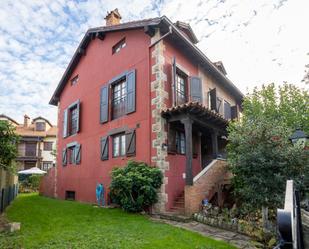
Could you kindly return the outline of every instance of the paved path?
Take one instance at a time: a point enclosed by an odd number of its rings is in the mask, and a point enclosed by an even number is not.
[[[234,245],[239,248],[242,249],[253,249],[257,248],[253,246],[251,241],[249,237],[234,232],[228,231],[210,226],[194,221],[186,222],[186,223],[175,221],[168,220],[157,218],[152,217],[151,219],[155,221],[166,223],[171,225],[196,232],[197,232],[202,235],[205,236],[213,238],[217,240],[222,240]]]

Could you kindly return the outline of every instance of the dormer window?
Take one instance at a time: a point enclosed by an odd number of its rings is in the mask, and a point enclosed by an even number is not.
[[[118,53],[120,50],[126,46],[126,41],[124,37],[123,39],[118,42],[118,43],[113,46],[112,50],[112,54]]]
[[[36,122],[36,131],[45,131],[46,130],[46,126],[45,122]]]
[[[72,86],[77,84],[77,83],[79,79],[78,75],[77,75],[71,79],[71,84]]]

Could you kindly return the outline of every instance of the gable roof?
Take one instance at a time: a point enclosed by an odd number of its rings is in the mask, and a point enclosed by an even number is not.
[[[41,119],[48,123],[52,128],[53,126],[50,122],[50,121],[45,118],[41,116],[37,116],[39,117],[34,118],[32,121],[33,124],[36,120]]]
[[[243,95],[239,89],[221,72],[191,40],[187,35],[174,24],[165,16],[160,17],[124,23],[115,25],[92,28],[87,31],[75,52],[58,85],[50,100],[49,104],[53,105],[57,105],[61,93],[80,59],[85,53],[86,48],[92,39],[98,38],[102,40],[104,39],[106,33],[111,32],[126,30],[140,29],[143,28],[145,32],[151,36],[154,34],[154,28],[159,28],[163,33],[168,32],[171,27],[172,33],[166,38],[176,43],[190,56],[196,61],[206,70],[210,71],[214,77],[218,79],[219,82],[235,96],[239,103],[242,101]],[[179,22],[178,25],[183,25],[184,23]]]
[[[0,114],[0,118],[4,118],[8,120],[17,125],[19,125],[19,123],[13,119],[8,116],[4,114]]]

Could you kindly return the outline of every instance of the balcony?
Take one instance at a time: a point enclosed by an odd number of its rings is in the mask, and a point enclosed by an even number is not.
[[[40,149],[36,149],[20,148],[19,147],[18,152],[17,160],[21,161],[30,160],[36,160],[42,158],[42,150]]]

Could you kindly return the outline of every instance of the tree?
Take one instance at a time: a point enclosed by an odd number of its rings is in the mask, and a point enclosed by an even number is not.
[[[125,210],[131,212],[139,212],[157,202],[157,189],[161,186],[163,177],[161,171],[157,168],[151,167],[146,164],[142,162],[129,161],[126,167],[122,168],[114,168],[112,172],[112,181],[110,187],[111,198]]]
[[[15,165],[15,160],[17,156],[17,145],[19,138],[19,136],[15,134],[15,127],[5,120],[0,120],[0,168],[7,170],[12,171],[16,170]]]
[[[267,219],[267,207],[274,209],[283,204],[286,179],[294,179],[298,186],[303,190],[305,189],[304,182],[305,173],[309,173],[309,151],[305,150],[299,146],[295,146],[289,141],[289,137],[297,127],[309,132],[308,92],[301,90],[294,86],[286,84],[277,91],[273,83],[267,86],[263,86],[261,90],[255,89],[253,93],[245,98],[243,104],[243,116],[241,120],[230,124],[228,130],[229,134],[228,139],[228,160],[231,170],[234,175],[233,182],[235,193],[244,207],[251,211],[263,209]]]

